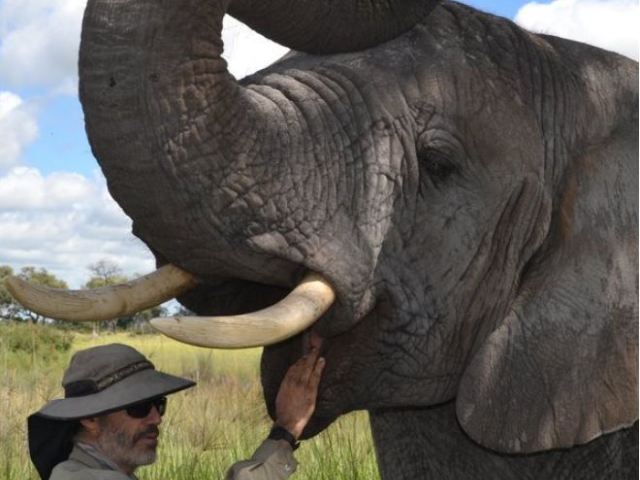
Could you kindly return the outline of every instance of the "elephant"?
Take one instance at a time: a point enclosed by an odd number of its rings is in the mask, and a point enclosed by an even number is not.
[[[527,31],[509,21],[448,0],[391,0],[384,2],[209,0],[89,0],[84,18],[80,54],[80,91],[88,138],[113,196],[133,222],[133,231],[155,255],[158,266],[188,273],[187,285],[174,290],[181,303],[202,316],[237,315],[278,303],[310,272],[321,277],[334,295],[312,320],[266,344],[260,365],[266,406],[273,415],[276,389],[289,365],[304,352],[304,338],[311,329],[323,335],[326,364],[315,413],[303,436],[317,435],[341,415],[356,410],[368,410],[382,479],[568,479],[637,478],[638,472],[638,270],[638,62],[582,43]],[[222,21],[227,13],[293,50],[264,70],[238,81],[228,72],[221,39]],[[189,318],[172,321],[184,341],[198,342],[211,323],[205,318],[196,331]]]

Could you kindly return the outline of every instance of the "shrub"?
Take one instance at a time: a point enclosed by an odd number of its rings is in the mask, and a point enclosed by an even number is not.
[[[50,325],[43,325],[31,324],[24,322],[0,322],[0,349],[6,353],[19,357],[36,357],[41,361],[47,362],[57,360],[59,356],[68,352],[71,348],[73,341],[73,335],[67,331],[62,331]]]

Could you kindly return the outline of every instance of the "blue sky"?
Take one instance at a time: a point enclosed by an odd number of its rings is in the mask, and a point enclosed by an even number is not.
[[[38,118],[40,130],[39,140],[33,143],[25,152],[24,164],[38,168],[45,174],[66,169],[88,175],[96,166],[95,160],[92,155],[86,136],[81,134],[84,130],[83,115],[79,100],[74,96],[65,95],[52,98],[42,97],[43,108]],[[54,157],[49,154],[53,151],[58,152]]]
[[[104,180],[92,155],[84,133],[83,116],[78,100],[76,67],[81,18],[86,0],[0,0],[0,264],[8,264],[17,269],[25,265],[42,266],[54,272],[76,287],[86,280],[88,263],[103,259],[114,261],[128,274],[145,273],[153,268],[152,255],[129,233],[130,223],[106,191]],[[516,21],[527,28],[588,42],[637,58],[638,4],[636,0],[549,0],[534,2],[514,0],[470,0],[463,3]],[[233,73],[240,78],[282,55],[282,49],[250,32],[238,22],[226,19],[224,33],[227,60]]]
[[[527,2],[515,0],[506,0],[502,1],[488,0],[475,0],[471,1],[461,2],[487,12],[513,19],[518,10]],[[548,2],[542,1],[538,3],[550,3]]]

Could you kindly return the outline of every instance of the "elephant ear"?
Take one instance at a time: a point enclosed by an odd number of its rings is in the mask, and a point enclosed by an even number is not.
[[[630,145],[638,145],[637,125],[607,144],[577,159],[566,174],[561,194],[557,195],[548,237],[523,274],[518,296],[506,317],[476,350],[461,379],[456,404],[459,422],[468,435],[483,446],[505,453],[527,453],[582,444],[604,434],[633,424],[638,418],[638,324],[637,216],[638,168],[637,153]]]

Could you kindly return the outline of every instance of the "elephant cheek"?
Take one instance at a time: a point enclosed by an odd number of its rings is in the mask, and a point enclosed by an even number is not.
[[[313,436],[323,430],[339,416],[355,410],[373,410],[377,409],[428,406],[451,400],[455,395],[459,378],[464,366],[464,357],[452,357],[447,355],[456,336],[446,329],[447,323],[436,321],[440,317],[428,315],[418,318],[414,315],[402,315],[397,308],[385,301],[379,301],[376,308],[347,332],[325,339],[321,354],[327,360],[320,386],[315,414],[304,433],[306,437]],[[274,416],[274,404],[279,386],[289,366],[303,355],[302,334],[285,342],[264,349],[262,360],[262,379],[265,397],[270,414]]]

